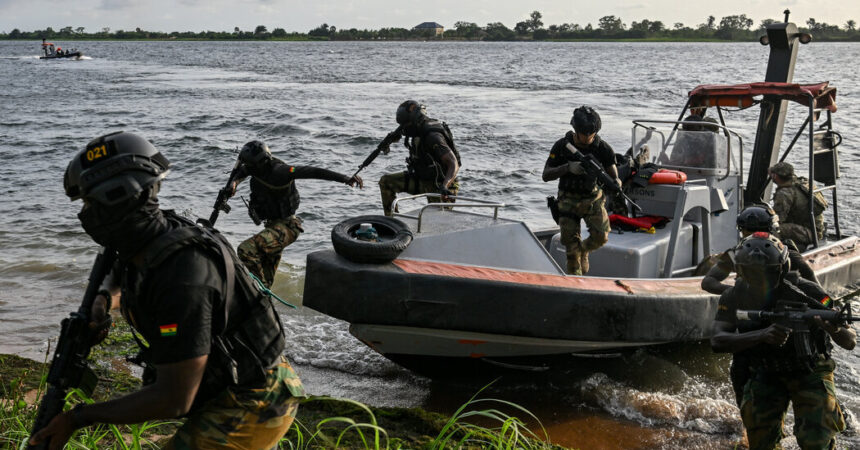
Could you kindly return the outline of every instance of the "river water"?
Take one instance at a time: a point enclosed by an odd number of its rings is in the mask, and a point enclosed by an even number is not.
[[[162,187],[161,204],[192,216],[206,216],[236,157],[236,149],[249,139],[264,139],[277,156],[292,163],[314,165],[350,174],[394,124],[397,104],[412,97],[426,104],[429,115],[449,122],[463,156],[462,195],[506,201],[505,215],[539,227],[552,224],[543,199],[555,190],[554,183],[542,183],[540,175],[550,145],[567,130],[572,109],[581,104],[595,105],[604,120],[601,135],[621,153],[629,146],[631,119],[676,119],[688,91],[696,85],[761,81],[769,50],[757,43],[518,43],[334,42],[330,43],[184,42],[77,42],[87,57],[79,61],[42,61],[37,58],[39,42],[0,42],[0,271],[0,351],[41,359],[62,318],[77,307],[96,248],[75,219],[79,207],[62,194],[62,173],[71,156],[95,136],[121,129],[146,136],[171,159],[174,168]],[[553,373],[503,376],[485,394],[515,401],[533,410],[555,442],[579,448],[727,448],[738,440],[741,427],[725,374],[728,358],[713,356],[705,345],[691,345],[659,352],[643,352],[612,361],[586,361]],[[288,354],[312,394],[347,397],[381,406],[419,406],[442,412],[452,412],[486,382],[465,376],[459,381],[435,382],[410,374],[364,347],[348,334],[346,324],[302,308],[281,311],[289,339]],[[331,227],[346,216],[381,212],[377,182],[381,174],[403,168],[405,150],[398,145],[362,173],[367,185],[364,191],[314,179],[299,182],[305,233],[284,254],[274,290],[289,300],[300,303],[306,253],[328,247]],[[858,156],[850,152],[860,136],[860,72],[860,44],[815,43],[800,48],[795,82],[830,81],[840,89],[835,124],[846,140],[841,152],[843,232],[856,235],[860,200],[856,193]],[[839,440],[844,447],[859,447],[860,381],[858,355],[839,350],[836,385],[851,428]],[[220,216],[218,224],[234,245],[256,231],[237,197],[232,214]],[[758,108],[729,115],[728,125],[738,130],[751,146]],[[800,107],[788,113],[795,128],[803,119]],[[798,154],[788,160],[803,162]]]

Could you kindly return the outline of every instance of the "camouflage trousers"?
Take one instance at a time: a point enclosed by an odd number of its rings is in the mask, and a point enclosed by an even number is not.
[[[405,192],[412,195],[428,193],[439,193],[440,187],[435,180],[423,180],[413,176],[408,176],[408,172],[393,173],[384,175],[380,178],[379,183],[384,213],[387,216],[392,216],[392,205],[396,197],[397,193]],[[455,177],[449,190],[453,195],[457,195],[460,185]],[[441,200],[437,198],[428,198],[428,202],[433,203],[437,203]]]
[[[802,225],[793,223],[780,223],[779,238],[784,241],[789,239],[795,242],[801,252],[814,242],[812,229]],[[819,240],[823,238],[823,233],[820,233]],[[823,231],[823,225],[820,229]]]
[[[269,371],[266,386],[258,389],[240,390],[227,389],[192,414],[164,448],[171,450],[212,449],[233,449],[266,450],[276,447],[281,438],[287,433],[296,415],[299,403],[306,396],[301,381],[286,359],[282,358],[282,362]]]
[[[772,374],[756,373],[747,383],[744,390],[741,412],[744,426],[747,431],[751,450],[759,450],[779,448],[779,443],[783,435],[783,423],[789,400],[793,405],[795,418],[794,433],[800,447],[804,449],[835,449],[835,435],[845,429],[846,425],[841,409],[836,398],[833,371],[836,363],[829,359],[819,362],[811,374]]]
[[[237,255],[253,275],[259,278],[266,287],[271,287],[284,249],[295,241],[303,230],[300,219],[294,216],[284,219],[266,220],[264,229],[250,238],[242,242],[237,249]]]
[[[566,247],[567,261],[567,273],[573,275],[582,275],[588,271],[588,253],[601,247],[607,242],[610,225],[608,215],[604,205],[604,196],[602,191],[598,189],[595,193],[583,195],[571,194],[560,190],[558,203],[559,211],[559,225],[561,233],[561,243]],[[590,236],[583,241],[581,237],[581,220],[584,220]]]

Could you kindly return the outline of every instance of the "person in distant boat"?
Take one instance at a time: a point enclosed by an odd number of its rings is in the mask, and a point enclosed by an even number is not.
[[[784,240],[791,239],[802,251],[812,244],[816,235],[819,241],[825,239],[825,226],[823,214],[828,205],[824,197],[819,191],[813,195],[813,213],[814,219],[810,219],[809,204],[809,196],[810,182],[804,177],[797,177],[792,165],[786,162],[780,162],[769,168],[769,174],[777,188],[773,196],[773,208],[779,217],[780,225],[780,238]]]
[[[241,243],[237,249],[238,256],[253,274],[260,279],[266,287],[271,287],[284,249],[295,241],[303,231],[301,219],[295,215],[300,202],[299,193],[295,184],[295,179],[316,179],[333,181],[363,188],[363,180],[358,176],[350,177],[330,170],[309,166],[290,165],[273,156],[268,146],[261,141],[255,140],[245,144],[240,151],[239,158],[241,165],[235,175],[231,195],[234,195],[237,187],[246,177],[251,176],[250,186],[251,192],[249,207],[249,212],[256,225],[265,222],[263,230]]]
[[[457,177],[461,164],[460,155],[454,143],[452,135],[446,123],[426,116],[425,106],[413,100],[407,100],[397,107],[396,120],[405,136],[405,145],[409,150],[406,171],[383,175],[379,181],[380,190],[384,214],[389,217],[393,214],[392,207],[397,194],[403,192],[412,194],[439,193],[439,197],[428,197],[428,203],[453,202],[460,186]]]
[[[73,200],[84,200],[78,217],[85,232],[107,252],[116,253],[118,259],[93,302],[90,325],[98,342],[107,335],[109,322],[106,318],[113,300],[122,300],[121,311],[128,322],[147,344],[139,355],[146,364],[141,389],[106,402],[80,403],[53,418],[46,427],[34,434],[29,442],[33,445],[48,441],[48,448],[60,450],[76,430],[98,423],[131,424],[154,420],[186,418],[164,448],[181,449],[239,448],[266,449],[276,446],[293,421],[304,392],[300,379],[283,356],[285,342],[283,326],[269,296],[260,291],[226,240],[215,230],[199,226],[169,210],[159,208],[157,194],[170,166],[168,159],[145,139],[132,133],[119,132],[97,137],[75,155],[67,167],[64,178],[65,193]]]
[[[777,449],[783,436],[783,422],[789,402],[793,404],[795,419],[794,434],[801,448],[818,449],[835,448],[835,435],[846,429],[844,417],[835,395],[834,380],[835,363],[831,357],[832,342],[849,351],[856,346],[856,332],[849,326],[841,326],[816,318],[808,333],[793,334],[791,329],[778,324],[738,320],[738,310],[772,311],[778,301],[815,302],[826,308],[833,307],[833,300],[817,284],[800,279],[793,283],[787,279],[789,264],[786,246],[767,232],[755,232],[737,246],[735,264],[739,274],[736,284],[721,295],[713,325],[714,334],[710,341],[713,352],[733,354],[733,359],[746,365],[751,375],[744,385],[740,407],[742,420],[748,436],[750,449]],[[808,348],[811,355],[805,355],[802,348]]]
[[[574,110],[570,123],[573,128],[554,144],[544,167],[542,177],[545,182],[559,179],[558,194],[559,223],[562,243],[566,247],[567,261],[567,273],[574,275],[583,275],[589,271],[588,254],[604,245],[608,240],[610,225],[604,201],[603,191],[598,185],[596,177],[589,175],[580,161],[575,160],[572,151],[566,146],[571,145],[584,155],[593,155],[618,185],[623,185],[618,176],[614,149],[597,134],[601,128],[601,118],[595,110],[588,106],[582,106]],[[581,237],[581,224],[582,219],[586,224],[590,236],[583,241]]]

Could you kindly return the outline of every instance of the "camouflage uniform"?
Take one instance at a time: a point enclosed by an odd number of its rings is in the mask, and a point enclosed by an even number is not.
[[[281,259],[282,251],[289,245],[296,241],[300,233],[304,231],[301,225],[301,220],[295,216],[291,216],[285,219],[270,219],[265,222],[265,228],[261,231],[238,245],[237,254],[241,260],[250,271],[261,280],[266,287],[271,287],[273,283],[275,274]]]
[[[790,400],[793,405],[795,416],[794,434],[801,448],[808,449],[835,449],[835,435],[846,428],[844,417],[836,398],[833,371],[836,364],[830,359],[822,359],[817,363],[813,372],[807,374],[758,372],[745,386],[741,408],[742,419],[748,434],[750,450],[779,448],[779,442],[783,436],[783,421]]]
[[[779,217],[780,227],[779,238],[784,241],[790,239],[803,249],[814,242],[813,231],[809,219],[809,202],[808,191],[810,184],[806,178],[795,176],[793,167],[789,163],[781,162],[771,167],[770,171],[785,180],[791,180],[791,185],[777,187],[773,197],[773,208]],[[825,226],[823,213],[814,214],[814,222],[819,241],[825,238]],[[821,193],[815,193],[817,202],[826,206],[826,201]]]
[[[288,431],[295,417],[299,402],[306,396],[301,381],[286,359],[282,358],[282,363],[270,370],[265,388],[238,391],[226,390],[192,414],[167,445],[166,449],[184,450],[189,449],[234,449],[267,450],[273,448]]]
[[[566,191],[559,191],[559,225],[561,233],[561,243],[566,246],[567,260],[567,273],[574,275],[582,275],[588,268],[583,266],[583,261],[587,266],[587,254],[601,247],[607,242],[606,233],[610,232],[610,224],[607,212],[604,206],[604,197],[602,189],[595,189],[591,194],[577,194]],[[581,238],[581,220],[585,221],[589,236],[584,242]]]
[[[392,213],[391,206],[396,198],[397,193],[404,192],[413,195],[428,193],[438,193],[440,188],[436,180],[432,179],[420,179],[414,175],[409,176],[407,171],[394,173],[384,175],[380,178],[379,183],[383,207],[385,215],[390,216]],[[457,178],[454,178],[449,191],[456,196],[459,190],[459,184]],[[440,202],[440,198],[428,198],[428,203],[435,203]]]

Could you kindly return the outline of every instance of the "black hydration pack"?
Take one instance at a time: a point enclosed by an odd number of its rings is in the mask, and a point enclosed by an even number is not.
[[[261,291],[226,239],[216,229],[200,226],[169,211],[164,211],[165,217],[183,225],[158,237],[144,250],[142,267],[146,268],[140,275],[140,280],[145,280],[149,271],[163,263],[176,252],[188,246],[197,246],[221,258],[224,277],[223,295],[221,307],[213,313],[212,343],[205,371],[192,410],[230,386],[259,387],[265,382],[268,370],[278,364],[285,348],[284,331],[279,317],[268,295]],[[153,382],[156,376],[153,365],[147,362],[147,347],[138,340],[142,350],[137,359],[144,363],[146,382]],[[132,295],[131,302],[136,300]]]

